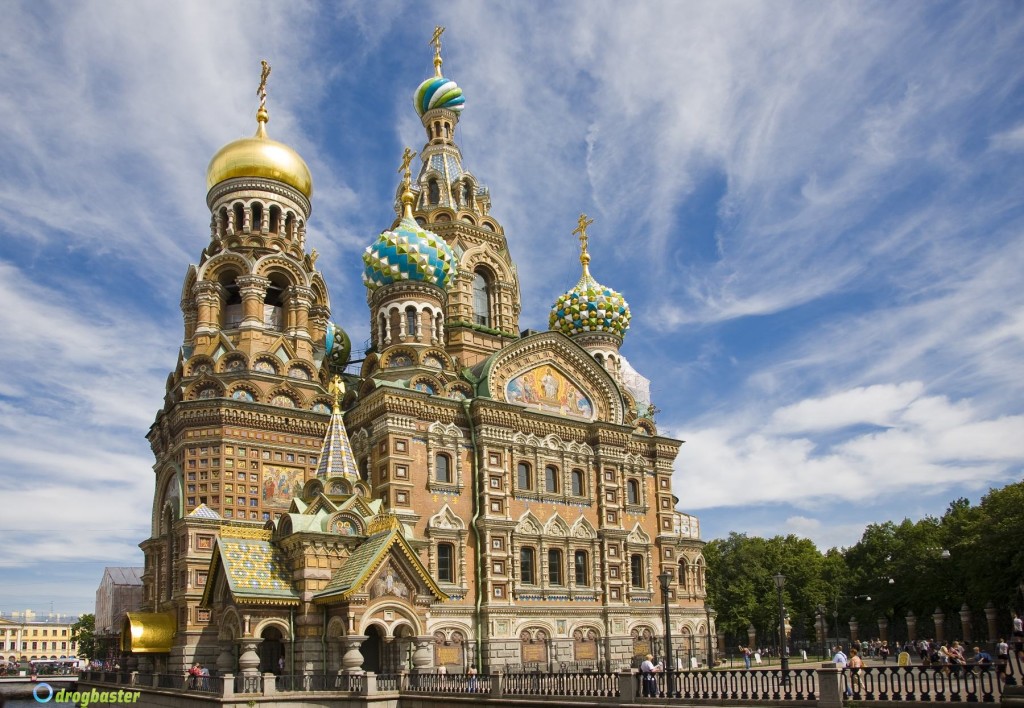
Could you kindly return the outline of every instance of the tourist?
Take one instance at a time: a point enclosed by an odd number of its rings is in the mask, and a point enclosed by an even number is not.
[[[837,645],[832,660],[838,670],[844,675],[848,665],[848,658],[841,645]],[[852,690],[847,682],[845,692],[847,696],[852,696]]]
[[[659,662],[656,666],[653,662],[653,654],[647,654],[640,667],[642,686],[642,695],[646,697],[654,697],[658,695],[658,691],[657,680],[654,674],[663,670],[663,665]]]
[[[1024,619],[1021,618],[1019,614],[1015,613],[1013,615],[1013,632],[1015,649],[1018,659],[1024,658]]]
[[[751,666],[751,659],[752,653],[749,647],[743,646],[739,647],[745,666],[745,670],[750,670]]]
[[[468,688],[469,692],[477,692],[477,669],[475,663],[472,663],[466,673],[468,676]]]
[[[850,675],[853,691],[859,693],[861,689],[861,670],[864,666],[862,658],[859,654],[858,649],[851,647],[850,652],[849,661]]]
[[[997,655],[997,677],[1004,681],[1008,671],[1009,661],[1009,645],[1003,638],[999,638],[996,649]]]

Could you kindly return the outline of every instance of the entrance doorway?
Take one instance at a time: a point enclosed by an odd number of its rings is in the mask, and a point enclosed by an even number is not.
[[[282,674],[281,666],[284,655],[284,645],[281,632],[275,627],[267,627],[261,634],[262,641],[259,647],[260,665],[260,673],[267,673]]]
[[[363,657],[362,667],[364,671],[377,673],[378,674],[382,672],[382,661],[383,633],[377,625],[370,625],[366,630],[367,639],[360,645],[360,651]]]

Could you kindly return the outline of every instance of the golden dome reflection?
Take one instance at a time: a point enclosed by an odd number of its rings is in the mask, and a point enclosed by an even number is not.
[[[307,165],[297,152],[285,144],[268,138],[265,130],[266,112],[261,110],[256,136],[236,140],[224,146],[212,158],[207,171],[207,190],[228,179],[239,177],[259,177],[280,181],[291,186],[309,198],[312,194],[312,178]]]

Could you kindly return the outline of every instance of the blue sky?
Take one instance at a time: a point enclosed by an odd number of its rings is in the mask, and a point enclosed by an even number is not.
[[[330,286],[334,318],[360,343],[369,335],[359,253],[390,222],[401,148],[425,143],[410,94],[432,70],[428,40],[435,24],[445,24],[444,73],[462,86],[468,101],[457,135],[468,169],[492,190],[492,213],[504,224],[523,287],[522,328],[545,329],[549,305],[580,276],[574,225],[581,210],[589,214],[593,276],[624,293],[635,314],[622,351],[651,382],[661,431],[685,440],[674,477],[681,509],[701,516],[704,535],[799,533],[825,547],[855,543],[866,523],[941,513],[951,499],[1021,479],[1024,441],[1024,15],[1020,3],[594,2],[170,3],[125,1],[8,3],[0,33],[0,320],[0,530],[0,610],[89,611],[104,565],[142,564],[137,544],[149,534],[154,459],[145,440],[183,334],[179,302],[183,274],[209,240],[204,168],[220,145],[253,132],[260,58],[271,61],[269,134],[295,147],[311,166],[315,189],[308,241]]]

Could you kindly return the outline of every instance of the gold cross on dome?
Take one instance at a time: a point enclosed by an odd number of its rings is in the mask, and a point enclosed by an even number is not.
[[[442,61],[441,56],[441,36],[445,30],[445,27],[439,25],[434,28],[433,36],[428,44],[433,45],[435,49],[434,59],[435,73],[438,78],[442,77],[441,70]]]
[[[339,374],[335,374],[331,380],[328,387],[328,391],[332,396],[334,400],[333,405],[334,410],[336,411],[340,410],[341,399],[345,392],[345,386]]]
[[[257,94],[260,99],[260,107],[265,108],[267,94],[266,89],[267,80],[271,72],[271,67],[266,60],[261,60],[261,66],[262,66],[260,83],[257,90]]]
[[[583,254],[587,254],[588,236],[586,232],[588,227],[594,223],[594,219],[588,219],[586,215],[581,213],[578,220],[578,227],[571,233],[578,235],[581,245],[581,250]]]

